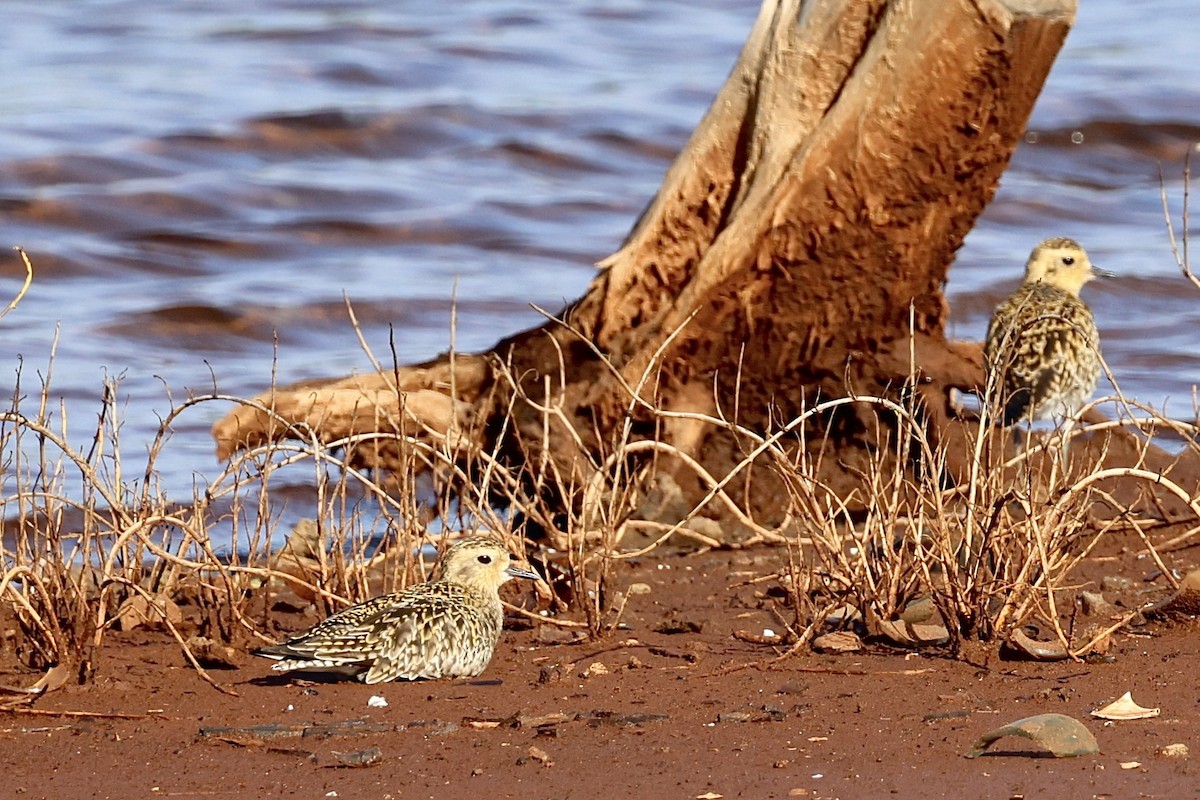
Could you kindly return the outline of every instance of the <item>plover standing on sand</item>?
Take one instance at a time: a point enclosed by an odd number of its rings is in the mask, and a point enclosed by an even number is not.
[[[1055,416],[1069,416],[1089,401],[1096,388],[1101,371],[1099,336],[1092,312],[1078,297],[1083,286],[1096,276],[1112,277],[1112,273],[1094,268],[1082,246],[1070,238],[1050,238],[1035,246],[1028,260],[1022,285],[997,307],[986,334],[985,355],[991,389],[999,394],[1002,423],[1007,427],[1023,419],[1046,419]]]
[[[511,578],[541,579],[535,572],[521,565],[498,539],[477,535],[454,543],[442,556],[433,580],[348,607],[286,642],[253,651],[255,655],[277,660],[273,669],[350,673],[369,685],[389,681],[477,676],[489,664],[503,627],[503,608],[497,589]]]

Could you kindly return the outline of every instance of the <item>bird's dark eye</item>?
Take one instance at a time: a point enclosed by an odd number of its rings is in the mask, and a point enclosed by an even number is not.
[[[1061,260],[1064,265],[1072,265],[1074,262],[1074,258],[1070,256],[1063,256]]]
[[[476,557],[480,564],[490,564],[492,560],[491,555],[483,554]]]

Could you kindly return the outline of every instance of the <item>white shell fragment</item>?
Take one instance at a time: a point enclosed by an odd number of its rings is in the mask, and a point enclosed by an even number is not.
[[[367,705],[372,708],[383,708],[388,707],[388,702],[384,697],[376,695],[369,698]]]
[[[1158,716],[1161,712],[1161,708],[1144,708],[1137,704],[1131,697],[1131,692],[1127,692],[1118,699],[1105,707],[1090,712],[1093,717],[1111,720],[1132,720],[1150,718]]]

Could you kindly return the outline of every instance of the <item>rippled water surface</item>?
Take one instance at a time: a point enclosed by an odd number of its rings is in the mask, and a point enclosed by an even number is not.
[[[39,268],[32,292],[0,325],[9,356],[0,366],[0,389],[12,390],[19,368],[24,393],[34,395],[48,370],[82,440],[97,409],[104,376],[120,376],[126,456],[147,446],[160,417],[191,390],[253,396],[276,374],[281,382],[369,368],[344,308],[349,297],[370,346],[385,360],[416,361],[447,350],[455,295],[458,348],[476,350],[541,320],[531,303],[554,311],[585,290],[595,262],[616,248],[727,73],[758,9],[756,2],[703,0],[409,3],[204,0],[52,3],[9,0],[0,69],[6,77],[5,113],[0,123],[0,243],[24,245]],[[1073,235],[1119,279],[1086,290],[1104,335],[1106,356],[1125,393],[1190,417],[1193,385],[1200,380],[1200,292],[1182,280],[1171,256],[1160,203],[1160,173],[1176,210],[1183,197],[1183,156],[1200,137],[1200,27],[1193,0],[1082,0],[1078,23],[1054,69],[1000,193],[965,246],[950,276],[954,334],[979,339],[994,303],[1011,289],[1033,244],[1049,235]],[[216,472],[208,427],[227,408],[211,402],[183,415],[160,462],[169,492],[189,495],[194,473]],[[0,256],[0,296],[15,294],[23,271],[12,254]]]

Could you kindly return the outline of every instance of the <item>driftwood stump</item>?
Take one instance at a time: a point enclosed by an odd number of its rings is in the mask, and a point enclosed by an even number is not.
[[[914,386],[931,431],[950,425],[949,390],[981,385],[982,361],[978,345],[946,341],[944,283],[955,252],[989,200],[1022,134],[1038,93],[1075,16],[1075,0],[766,0],[731,74],[630,234],[585,293],[556,320],[506,339],[484,354],[450,354],[424,364],[273,390],[215,423],[219,456],[285,436],[315,437],[324,443],[376,432],[401,435],[354,447],[353,457],[373,467],[395,467],[413,441],[434,442],[463,460],[482,452],[523,468],[531,486],[563,507],[580,501],[569,489],[586,487],[619,443],[653,440],[665,444],[638,478],[649,494],[638,513],[673,523],[709,493],[710,481],[727,475],[749,449],[746,437],[697,416],[722,417],[752,431],[768,432],[824,400],[861,394],[893,397]],[[887,450],[889,433],[877,410],[848,405],[813,421],[789,443],[828,489],[850,498],[867,462]],[[726,490],[755,518],[778,516],[783,498],[769,469],[742,468]],[[701,513],[720,518],[723,509],[714,505]]]

